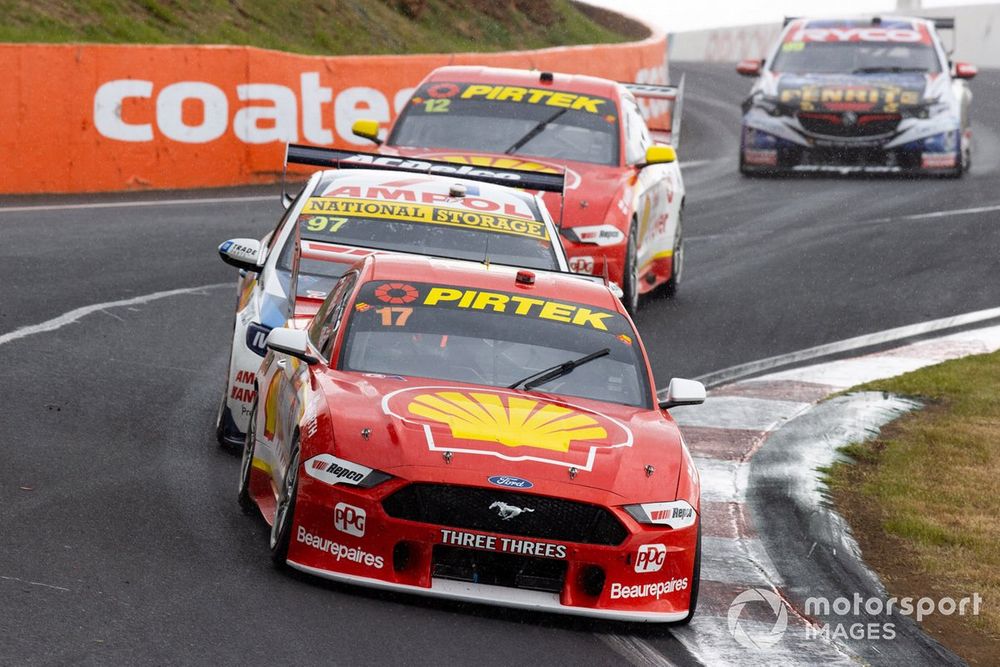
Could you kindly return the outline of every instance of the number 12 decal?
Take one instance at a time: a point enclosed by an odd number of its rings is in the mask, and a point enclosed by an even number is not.
[[[429,113],[444,112],[449,112],[450,100],[448,99],[429,99],[424,104],[425,112]]]

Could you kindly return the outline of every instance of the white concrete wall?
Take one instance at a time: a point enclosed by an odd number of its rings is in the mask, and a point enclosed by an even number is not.
[[[775,23],[675,33],[668,35],[668,55],[671,60],[687,61],[735,62],[743,58],[763,58],[778,36],[781,26]],[[1000,67],[1000,3],[954,7],[927,8],[920,11],[919,16],[953,16],[956,20],[954,39],[947,32],[943,33],[946,45],[956,44],[954,59],[969,62],[981,67]]]

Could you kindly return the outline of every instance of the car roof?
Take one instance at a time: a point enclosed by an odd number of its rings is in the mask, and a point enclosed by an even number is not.
[[[550,271],[521,269],[493,264],[489,266],[473,262],[412,255],[400,255],[387,253],[371,255],[363,260],[368,272],[368,280],[389,280],[433,283],[485,290],[518,291],[532,297],[584,304],[618,312],[623,312],[620,302],[605,285]],[[526,272],[534,276],[534,285],[519,284],[514,280],[519,272]]]
[[[858,27],[875,25],[889,29],[909,27],[915,27],[919,24],[934,30],[934,19],[896,15],[876,15],[845,15],[798,17],[788,23],[790,28],[792,24],[799,28],[818,28],[842,26]]]
[[[393,200],[401,202],[432,203],[436,206],[448,208],[461,208],[446,201],[437,200],[432,202],[421,199],[421,194],[448,195],[452,185],[459,184],[465,186],[468,197],[494,202],[501,205],[510,204],[516,208],[505,211],[509,214],[514,210],[523,216],[538,220],[537,203],[533,195],[520,189],[450,176],[431,174],[414,174],[403,172],[375,169],[353,169],[347,170],[332,169],[321,172],[311,196],[323,196],[321,191],[327,191],[331,188],[356,187],[360,189],[359,198],[368,198],[365,188],[386,188],[396,193],[398,197]],[[414,201],[398,195],[402,190],[416,194]],[[483,208],[479,212],[489,213],[493,211]],[[345,197],[354,196],[349,194],[339,194]],[[471,207],[463,207],[467,210],[476,210]],[[497,213],[505,213],[501,208]]]
[[[549,87],[564,91],[616,99],[623,89],[613,80],[583,75],[552,72],[544,72],[553,76],[552,83],[542,83],[540,79],[543,71],[534,70],[477,66],[445,66],[434,70],[425,81],[458,81],[468,83],[487,83],[535,87]]]

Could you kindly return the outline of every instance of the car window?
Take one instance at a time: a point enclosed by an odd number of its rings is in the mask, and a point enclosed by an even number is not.
[[[626,99],[622,101],[623,113],[623,119],[625,123],[626,160],[630,164],[639,164],[644,162],[647,148],[652,144],[648,130],[640,111],[634,101]]]
[[[572,373],[537,386],[536,391],[649,408],[651,392],[645,362],[632,327],[620,313],[566,300],[537,299],[530,292],[513,293],[416,282],[373,281],[361,286],[352,311],[339,367],[344,370],[449,380],[504,388],[534,373],[606,348],[611,353],[577,368]]]
[[[876,27],[869,22],[833,21],[810,21],[806,27],[793,28],[786,32],[770,66],[772,70],[781,73],[814,74],[882,74],[896,72],[934,73],[942,71],[940,62],[930,34],[923,27],[918,28],[908,21],[884,21]]]
[[[343,318],[344,309],[357,279],[357,272],[351,271],[343,276],[336,284],[314,317],[309,327],[309,338],[315,348],[325,359],[329,359],[335,335]]]
[[[387,142],[391,145],[462,150],[549,158],[612,165],[619,164],[619,121],[615,102],[607,98],[552,89],[459,82],[429,82],[418,89],[400,115]]]

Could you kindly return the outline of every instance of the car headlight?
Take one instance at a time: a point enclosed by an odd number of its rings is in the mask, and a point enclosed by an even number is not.
[[[307,460],[304,465],[304,469],[309,476],[330,485],[347,485],[365,489],[369,489],[390,479],[392,475],[328,454],[319,454]]]
[[[683,500],[668,502],[659,502],[628,505],[622,508],[634,519],[641,524],[658,525],[664,525],[674,529],[687,528],[694,524],[697,518],[694,508],[687,502]]]
[[[602,225],[565,227],[561,230],[562,235],[574,242],[584,244],[591,244],[601,246],[615,245],[621,243],[625,240],[625,234],[615,226],[611,224],[606,224]]]

